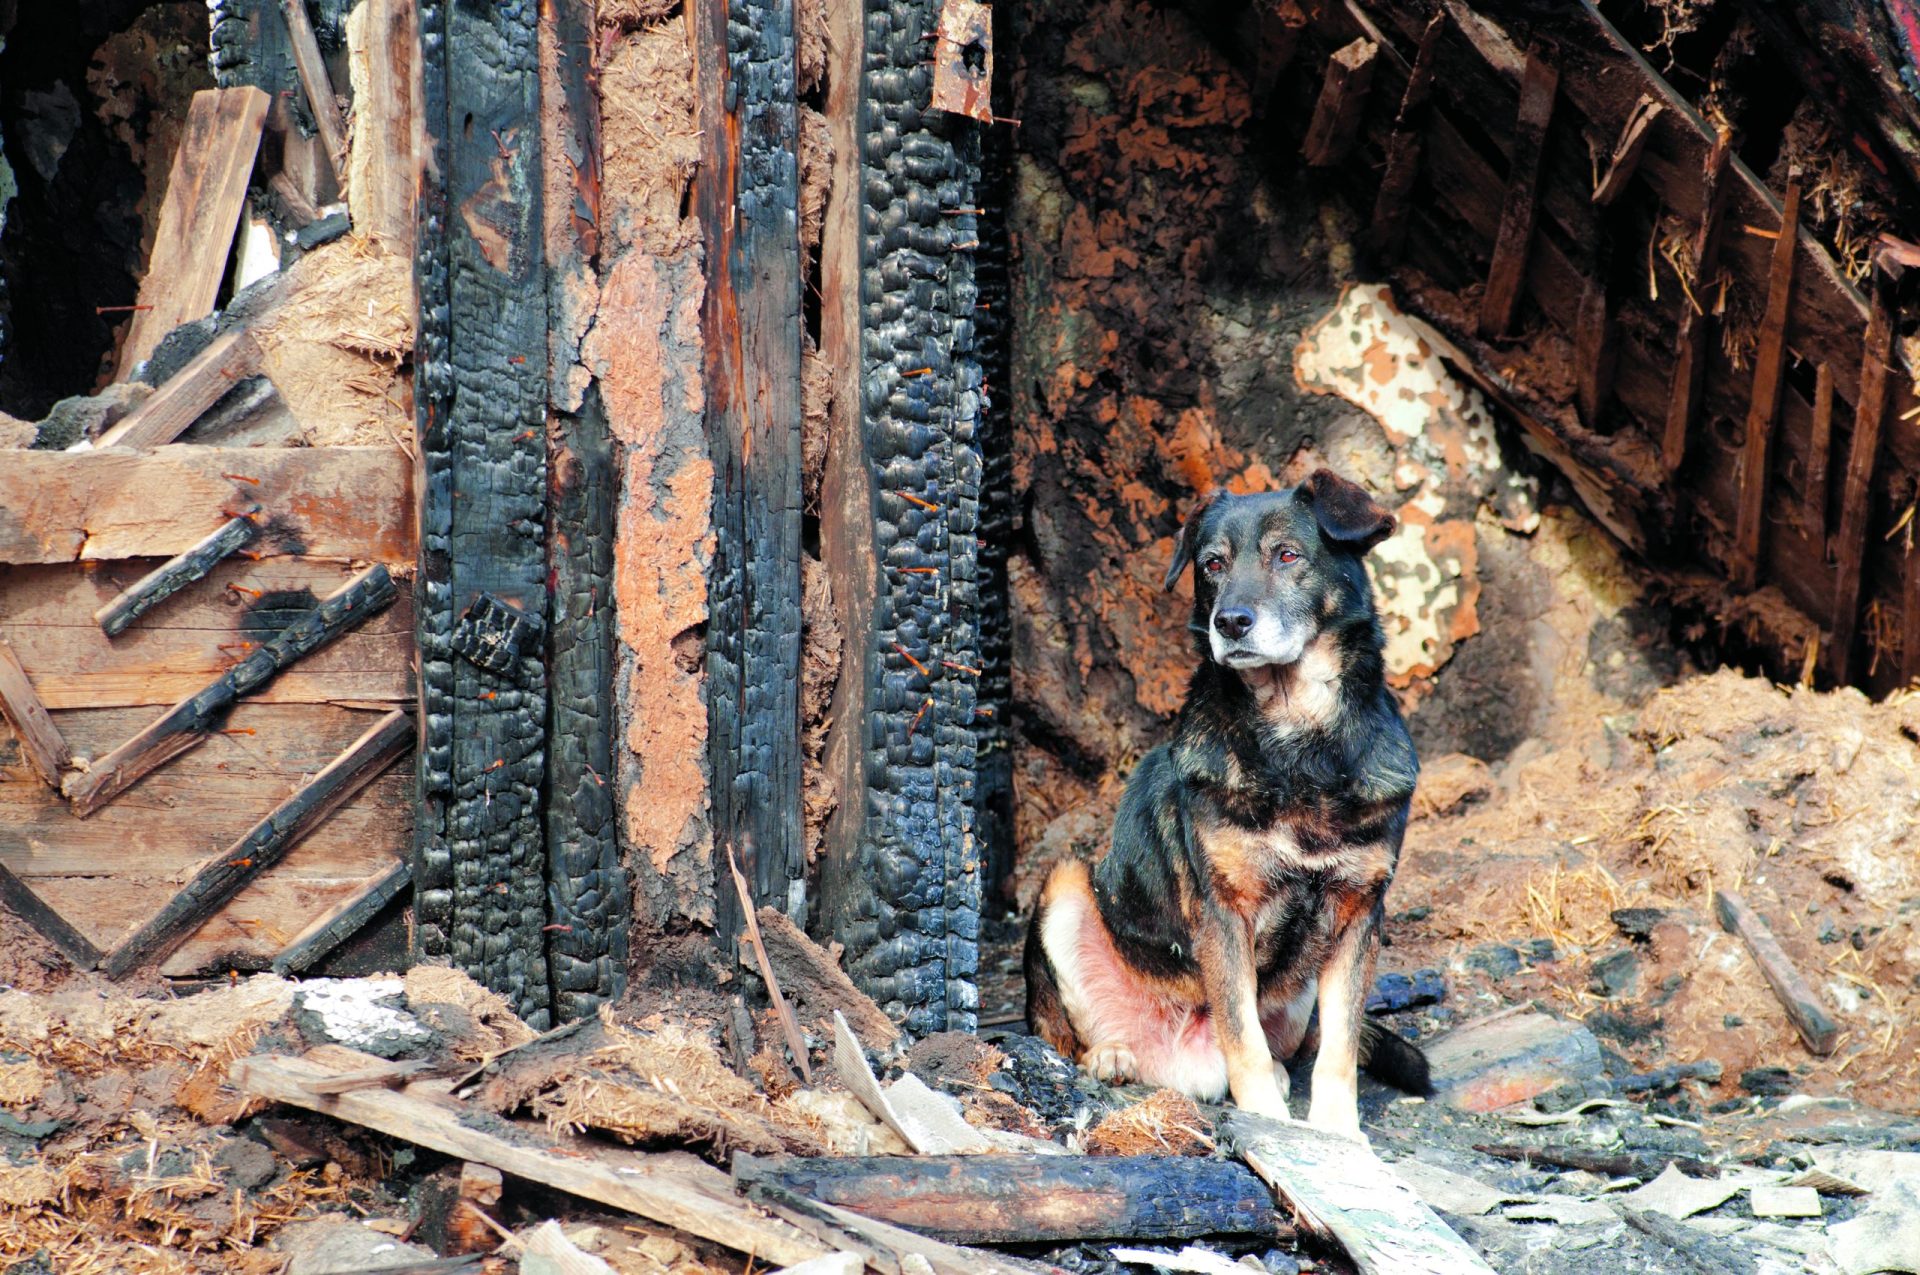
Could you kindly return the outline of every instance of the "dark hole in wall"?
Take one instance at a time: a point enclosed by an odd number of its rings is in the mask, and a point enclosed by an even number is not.
[[[212,85],[207,67],[208,19],[202,0],[96,0],[78,4],[0,2],[0,134],[15,190],[0,235],[0,410],[28,420],[40,418],[57,399],[97,389],[144,270],[143,218],[160,193],[148,191],[156,173],[162,185],[170,155],[144,152],[170,143],[193,90]]]

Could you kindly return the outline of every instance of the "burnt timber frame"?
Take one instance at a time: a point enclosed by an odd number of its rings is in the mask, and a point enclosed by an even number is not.
[[[537,3],[532,0],[493,4],[438,0],[419,8],[423,141],[416,265],[420,312],[416,365],[420,563],[415,584],[420,670],[413,956],[448,961],[506,997],[521,1017],[538,1029],[551,1023],[552,995],[546,957],[547,863],[543,812],[548,725],[546,653],[536,638],[548,615],[547,493],[547,269],[544,257]]]

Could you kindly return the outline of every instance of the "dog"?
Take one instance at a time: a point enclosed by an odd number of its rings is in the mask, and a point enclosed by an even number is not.
[[[1381,631],[1363,558],[1396,524],[1359,486],[1322,468],[1291,490],[1253,495],[1210,494],[1185,521],[1164,586],[1170,591],[1190,564],[1195,568],[1191,629],[1199,660],[1171,740],[1145,754],[1125,786],[1108,850],[1095,861],[1064,860],[1047,877],[1028,932],[1025,955],[1029,1029],[1103,1081],[1142,1081],[1215,1102],[1229,1092],[1240,1109],[1289,1120],[1287,1059],[1301,1051],[1317,1008],[1319,1052],[1311,1073],[1310,1125],[1359,1139],[1358,1068],[1412,1093],[1431,1093],[1425,1054],[1363,1015],[1380,940],[1385,894],[1395,871],[1418,770],[1415,748],[1384,680]]]

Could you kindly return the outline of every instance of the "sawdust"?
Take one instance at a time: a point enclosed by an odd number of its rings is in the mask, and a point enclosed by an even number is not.
[[[409,1010],[429,1026],[452,1038],[447,1045],[452,1057],[472,1062],[534,1040],[538,1034],[520,1020],[503,997],[481,986],[463,971],[441,966],[413,965],[404,976],[404,993]],[[441,1006],[450,1006],[460,1011],[457,1029],[444,1015],[433,1012]]]
[[[810,863],[816,861],[824,846],[827,826],[839,804],[838,786],[822,762],[831,725],[831,701],[840,671],[845,637],[834,607],[831,573],[817,558],[802,554],[802,637],[800,707],[803,754],[806,760],[803,800],[804,839]]]
[[[692,49],[685,16],[679,13],[623,31],[608,51],[600,69],[604,161],[603,209],[614,244],[640,246],[665,256],[698,242],[701,231],[698,218],[682,218],[682,208],[699,165],[701,148]],[[624,7],[645,10],[656,8],[655,0],[625,0]]]
[[[1086,1135],[1085,1148],[1091,1155],[1206,1155],[1215,1147],[1210,1125],[1192,1099],[1173,1090],[1159,1089],[1142,1101],[1105,1115]]]

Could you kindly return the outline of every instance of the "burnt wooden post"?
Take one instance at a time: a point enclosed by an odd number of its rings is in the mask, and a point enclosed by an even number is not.
[[[415,387],[419,443],[420,565],[416,581],[421,723],[415,844],[415,957],[446,959],[503,995],[529,1023],[542,1028],[551,1020],[546,948],[547,869],[542,808],[547,720],[544,632],[547,613],[546,273],[542,243],[541,131],[536,4],[531,0],[482,5],[436,1],[419,8],[423,133],[416,271],[420,311]]]
[[[977,432],[985,402],[974,332],[981,124],[929,108],[933,74],[925,48],[938,28],[939,0],[877,2],[831,8],[829,46],[845,51],[834,73],[857,84],[858,125],[839,177],[854,196],[830,206],[823,266],[823,349],[844,351],[856,411],[834,445],[823,490],[822,538],[828,566],[849,585],[842,615],[849,643],[835,711],[846,766],[840,815],[830,829],[822,870],[823,926],[846,945],[848,973],[913,1032],[973,1027],[982,864],[974,826],[981,461]]]
[[[707,239],[707,288],[705,300],[707,435],[715,476],[707,654],[712,821],[717,872],[716,926],[729,945],[742,925],[738,897],[726,866],[729,848],[737,857],[756,903],[803,914],[806,856],[802,835],[799,667],[801,633],[801,288],[793,0],[700,0],[694,7],[705,153],[698,193]]]

